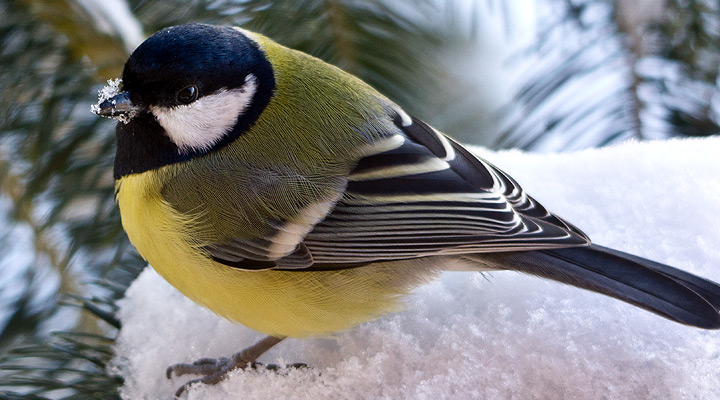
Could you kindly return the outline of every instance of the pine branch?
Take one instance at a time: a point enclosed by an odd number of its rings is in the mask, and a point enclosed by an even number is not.
[[[87,56],[97,69],[97,75],[102,81],[118,75],[127,56],[127,52],[120,36],[115,32],[111,33],[105,31],[98,26],[97,19],[92,16],[82,1],[72,0],[21,0],[22,8],[35,18],[52,27],[57,34],[67,38],[67,48],[74,59],[78,61]]]
[[[84,20],[87,16],[80,4],[69,8],[54,1],[35,1],[9,3],[0,0],[0,11],[4,16],[0,25],[0,40],[3,50],[0,60],[0,89],[5,95],[0,98],[0,195],[12,205],[12,212],[4,216],[7,226],[21,226],[33,233],[32,242],[12,244],[32,246],[27,251],[35,256],[32,263],[12,267],[32,271],[26,275],[29,283],[17,287],[25,287],[28,292],[20,294],[19,300],[1,306],[9,309],[14,317],[1,338],[7,343],[16,335],[29,331],[41,335],[39,322],[44,318],[58,311],[53,301],[37,301],[35,292],[48,293],[48,283],[40,283],[40,279],[52,281],[43,271],[52,270],[59,280],[58,291],[72,295],[84,295],[91,289],[80,282],[98,273],[91,268],[89,260],[103,264],[102,257],[121,243],[123,235],[114,206],[112,178],[108,176],[114,150],[111,123],[97,119],[86,110],[95,98],[93,88],[99,70],[88,63],[85,52],[91,47],[98,63],[114,62],[116,72],[125,55],[121,40],[93,30],[95,25]],[[94,321],[89,321],[86,313],[78,313],[80,325],[93,330]],[[68,328],[75,318],[64,318]],[[97,37],[96,45],[87,42]],[[80,42],[73,40],[84,37]]]
[[[53,335],[48,343],[19,346],[0,359],[0,377],[0,398],[24,399],[26,400],[49,397],[54,398],[61,392],[63,398],[119,399],[118,388],[122,383],[122,379],[109,373],[109,363],[113,357],[112,346],[114,338],[99,335],[67,332],[60,332]]]
[[[330,36],[333,41],[333,47],[337,56],[337,64],[345,70],[353,74],[357,74],[359,70],[358,61],[354,44],[352,41],[352,37],[347,21],[347,17],[341,5],[338,0],[324,0],[325,6],[327,13],[327,17],[329,22]]]
[[[6,171],[3,175],[3,179],[0,183],[0,196],[4,195],[10,198],[13,203],[21,206],[15,208],[13,215],[16,221],[23,223],[30,227],[35,237],[35,251],[48,257],[50,265],[55,268],[60,278],[60,282],[59,290],[64,293],[75,294],[81,293],[82,289],[80,288],[75,276],[68,270],[68,260],[61,249],[56,246],[54,241],[49,236],[45,223],[38,220],[35,216],[34,209],[31,203],[25,201],[26,196],[22,178],[11,172],[7,161],[0,152],[0,170]]]
[[[506,112],[504,131],[496,145],[500,147],[519,147],[543,150],[573,149],[603,145],[630,138],[643,139],[656,139],[682,135],[699,136],[720,133],[720,109],[715,99],[720,98],[720,91],[716,81],[702,78],[717,76],[720,59],[720,25],[717,20],[720,9],[716,2],[701,0],[690,2],[634,2],[630,0],[617,0],[612,3],[596,0],[549,0],[548,4],[560,8],[557,17],[546,20],[535,45],[519,57],[528,59],[530,67],[516,95],[515,107]]]

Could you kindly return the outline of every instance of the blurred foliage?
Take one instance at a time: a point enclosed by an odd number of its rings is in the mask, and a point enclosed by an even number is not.
[[[708,0],[671,0],[650,2],[653,12],[639,12],[631,0],[538,0],[536,42],[514,56],[506,68],[519,70],[514,99],[498,116],[504,129],[495,129],[490,115],[496,94],[485,94],[473,75],[483,75],[487,44],[500,48],[512,40],[512,13],[505,2],[477,0],[468,11],[467,2],[420,0],[397,2],[386,0],[190,0],[130,0],[113,4],[126,7],[144,32],[151,33],[163,27],[188,22],[235,24],[264,33],[283,44],[310,53],[359,76],[417,116],[468,142],[541,150],[562,150],[597,146],[628,138],[645,139],[682,135],[701,136],[718,133],[720,41],[719,3]],[[0,253],[0,398],[116,398],[120,379],[111,375],[112,342],[120,323],[115,317],[116,301],[144,265],[122,231],[113,191],[114,122],[94,117],[88,110],[105,79],[119,75],[128,49],[138,44],[123,26],[114,25],[108,14],[119,12],[85,0],[0,0],[0,159]],[[485,38],[481,24],[491,18],[506,20],[503,34]]]
[[[122,383],[122,379],[112,373],[113,343],[116,330],[121,327],[114,315],[117,310],[115,302],[125,291],[126,285],[104,280],[97,283],[97,286],[105,288],[109,294],[102,297],[74,297],[75,302],[71,302],[66,305],[85,309],[99,321],[104,321],[111,329],[104,329],[105,334],[84,332],[80,329],[71,331],[56,331],[43,341],[27,342],[18,344],[7,351],[0,359],[0,399],[45,399],[52,398],[75,399],[120,399],[118,388]],[[130,273],[137,274],[138,270],[131,270]]]
[[[628,139],[654,139],[678,136],[704,136],[720,133],[720,91],[717,80],[720,61],[720,3],[709,0],[688,1],[580,0],[547,0],[539,18],[538,40],[515,59],[524,66],[523,77],[518,84],[514,102],[505,110],[503,132],[494,143],[494,147],[516,147],[538,150],[569,150],[600,146]]]
[[[691,0],[690,1],[668,0],[666,17],[649,28],[654,35],[660,38],[660,47],[653,55],[669,72],[659,78],[648,76],[648,80],[653,82],[658,89],[659,96],[664,100],[663,106],[668,110],[668,123],[675,134],[689,136],[702,136],[720,132],[720,92],[718,79],[720,71],[720,2]]]
[[[89,292],[83,281],[111,269],[114,262],[113,249],[126,240],[118,223],[119,217],[114,201],[111,173],[114,136],[111,123],[95,118],[86,111],[94,97],[91,88],[98,83],[95,77],[97,70],[83,54],[82,48],[75,48],[65,35],[59,33],[53,20],[49,22],[41,17],[56,14],[49,10],[42,10],[37,2],[21,3],[0,2],[2,52],[0,56],[0,143],[0,194],[12,204],[4,217],[7,227],[18,225],[31,231],[30,239],[23,241],[12,235],[4,235],[3,247],[26,247],[27,262],[22,266],[8,251],[0,261],[3,270],[25,269],[28,289],[55,284],[54,292],[40,306],[30,307],[33,301],[18,301],[13,311],[12,324],[8,324],[1,337],[0,345],[8,342],[12,336],[9,332],[36,332],[42,320],[57,312],[57,293],[81,295]],[[75,317],[64,323],[65,327],[73,327]]]

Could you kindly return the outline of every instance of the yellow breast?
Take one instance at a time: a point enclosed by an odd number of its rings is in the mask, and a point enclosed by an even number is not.
[[[169,166],[156,170],[125,176],[116,182],[116,191],[124,229],[139,252],[160,275],[189,298],[222,316],[269,335],[296,337],[318,336],[340,331],[389,311],[398,309],[400,296],[431,277],[433,268],[428,261],[378,263],[363,267],[337,271],[305,272],[270,271],[248,271],[235,269],[215,262],[205,256],[198,249],[204,246],[195,229],[193,215],[180,215],[161,195],[163,176]]]

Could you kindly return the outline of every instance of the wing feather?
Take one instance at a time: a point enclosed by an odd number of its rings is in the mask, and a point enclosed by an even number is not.
[[[417,119],[403,119],[398,116],[394,120],[397,130],[389,133],[387,141],[378,145],[358,161],[355,168],[347,177],[347,187],[341,197],[331,207],[326,205],[324,218],[320,218],[315,209],[311,223],[302,225],[301,235],[297,233],[297,224],[276,223],[276,232],[264,239],[236,240],[209,247],[208,251],[214,259],[237,268],[256,269],[270,268],[288,270],[325,270],[357,267],[371,262],[434,256],[517,250],[533,250],[569,247],[589,243],[587,237],[579,230],[551,213],[524,192],[512,178],[486,161],[474,155],[461,145]],[[286,232],[286,243],[279,239],[284,236],[278,232]]]
[[[585,244],[589,241],[583,233],[552,214],[525,193],[515,181],[502,171],[471,153],[461,145],[419,120],[413,119],[409,125],[398,125],[403,134],[403,142],[399,147],[364,158],[350,176],[346,193],[329,215],[309,232],[304,241],[317,264],[360,263],[437,255],[558,248]]]

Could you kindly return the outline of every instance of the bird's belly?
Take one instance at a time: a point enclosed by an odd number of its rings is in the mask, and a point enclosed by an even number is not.
[[[431,260],[407,262],[377,263],[358,268],[334,271],[297,272],[281,271],[248,271],[236,269],[214,262],[196,249],[203,244],[193,240],[192,221],[174,211],[150,185],[153,180],[143,174],[124,176],[118,186],[118,200],[124,229],[139,252],[159,274],[186,296],[222,316],[269,335],[296,337],[320,336],[343,330],[387,312],[400,309],[400,296],[434,276]]]

